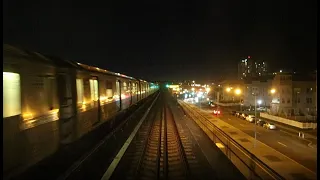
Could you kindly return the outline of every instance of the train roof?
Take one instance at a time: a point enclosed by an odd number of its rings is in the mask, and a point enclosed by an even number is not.
[[[49,55],[39,54],[41,53],[29,51],[24,49],[15,47],[7,44],[4,44],[3,49],[4,56],[9,55],[13,56],[14,57],[21,57],[26,58],[30,60],[40,61],[44,63],[54,64],[58,66],[67,67],[74,67],[80,69],[107,74],[115,76],[134,80],[138,80],[143,82],[147,82],[147,81],[139,79],[134,78],[120,73],[117,73],[103,69],[96,67],[77,62],[68,60],[53,56]]]

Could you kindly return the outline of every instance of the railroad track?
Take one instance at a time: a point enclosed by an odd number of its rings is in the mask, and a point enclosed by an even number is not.
[[[176,180],[183,179],[191,179],[188,161],[192,162],[195,156],[189,153],[192,151],[192,145],[188,144],[186,137],[181,141],[180,135],[172,113],[170,108],[162,102],[158,104],[159,111],[153,111],[148,119],[143,123],[131,144],[125,153],[110,179],[172,179]],[[187,155],[191,156],[188,159]]]

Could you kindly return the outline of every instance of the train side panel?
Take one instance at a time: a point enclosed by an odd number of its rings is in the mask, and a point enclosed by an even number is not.
[[[4,128],[3,138],[4,142],[4,169],[3,167],[4,172],[14,168],[18,168],[26,165],[27,164],[32,164],[55,152],[59,146],[59,135],[58,110],[59,112],[57,93],[56,88],[55,67],[26,61],[23,57],[16,57],[6,56],[4,59],[4,69],[3,73],[4,77],[4,84],[3,88],[4,92],[4,100],[3,104],[4,108],[3,124]]]

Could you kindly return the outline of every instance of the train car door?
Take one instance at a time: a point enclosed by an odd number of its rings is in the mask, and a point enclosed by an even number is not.
[[[75,118],[75,97],[72,96],[72,91],[76,91],[75,86],[75,81],[72,81],[72,77],[71,77],[70,73],[66,72],[64,73],[59,73],[57,76],[57,84],[59,100],[59,108],[60,106],[59,112],[60,134],[60,143],[62,144],[66,144],[71,143],[73,139],[75,134],[74,128]]]

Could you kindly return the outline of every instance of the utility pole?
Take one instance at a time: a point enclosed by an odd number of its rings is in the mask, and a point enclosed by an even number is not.
[[[254,148],[256,147],[256,138],[257,140],[256,135],[257,135],[256,128],[256,116],[257,118],[256,111],[256,106],[257,102],[256,97],[256,93],[255,96],[255,114],[254,123],[255,131],[254,129],[255,133],[255,137]]]

